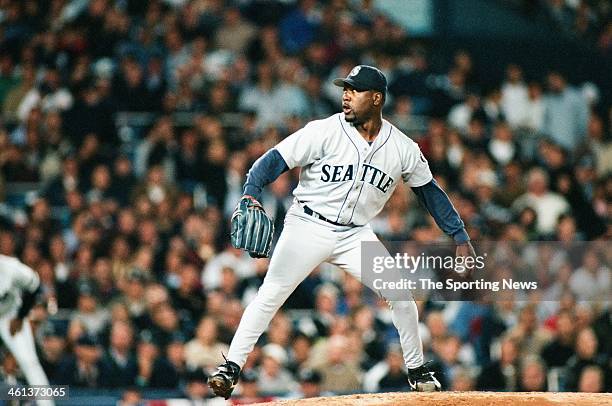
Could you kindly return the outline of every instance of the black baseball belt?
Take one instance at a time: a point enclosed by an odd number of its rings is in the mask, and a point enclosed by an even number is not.
[[[339,223],[328,219],[317,212],[313,211],[312,209],[305,205],[304,204],[303,209],[306,214],[318,219],[322,220],[333,225],[346,227],[347,226],[351,227],[355,225],[350,224],[348,225]],[[302,203],[304,202],[299,202]]]

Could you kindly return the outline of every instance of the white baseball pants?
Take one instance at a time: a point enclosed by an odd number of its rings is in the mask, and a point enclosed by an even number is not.
[[[29,385],[49,385],[46,375],[37,357],[31,325],[27,317],[23,321],[21,330],[12,335],[10,333],[10,322],[15,316],[17,312],[14,311],[4,315],[0,318],[0,335],[4,343],[15,358]],[[52,406],[55,402],[48,400],[37,400],[38,405]]]
[[[336,265],[361,281],[361,241],[379,241],[369,225],[354,228],[336,226],[308,215],[304,213],[302,208],[296,202],[287,213],[283,230],[274,251],[267,274],[255,298],[246,308],[231,344],[227,358],[242,367],[260,336],[267,328],[274,315],[290,295],[315,267],[324,262]],[[393,322],[399,333],[405,363],[408,368],[416,368],[423,364],[422,342],[418,333],[418,312],[416,304],[411,296],[405,301],[386,300],[391,309]]]

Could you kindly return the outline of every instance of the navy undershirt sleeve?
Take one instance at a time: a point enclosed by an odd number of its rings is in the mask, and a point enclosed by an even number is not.
[[[446,194],[440,187],[434,179],[421,187],[413,187],[412,189],[423,205],[433,217],[439,227],[448,235],[452,237],[456,243],[460,244],[469,241],[470,239],[465,229],[465,226],[459,215]]]
[[[273,148],[268,151],[257,160],[255,162],[247,174],[247,179],[244,188],[244,194],[252,196],[259,201],[263,187],[277,179],[280,175],[289,169],[289,168],[279,151]]]
[[[17,313],[17,318],[21,319],[25,318],[33,307],[36,301],[37,296],[40,291],[40,285],[34,292],[30,292],[25,289],[22,295],[22,302],[20,307]]]

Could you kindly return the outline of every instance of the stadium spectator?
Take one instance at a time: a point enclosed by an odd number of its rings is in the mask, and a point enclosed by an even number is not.
[[[112,169],[112,178],[110,194],[113,197],[120,207],[125,207],[129,204],[130,194],[137,183],[136,178],[133,173],[133,167],[132,163],[128,157],[124,155],[119,155],[114,161]]]
[[[596,366],[588,366],[583,369],[580,376],[578,387],[578,391],[581,392],[593,393],[604,392],[605,387],[604,384],[604,375],[602,369]]]
[[[296,332],[291,339],[291,347],[288,352],[288,362],[287,367],[293,374],[303,369],[308,369],[305,366],[309,359],[312,347],[312,339],[308,336],[300,332]]]
[[[350,275],[345,274],[342,288],[344,292],[344,300],[339,305],[338,313],[344,315],[361,307],[365,303],[371,302],[371,297],[363,285],[359,280]],[[381,321],[375,315],[372,321],[375,325],[379,325]],[[320,275],[317,275],[318,277],[315,283],[318,286],[321,282]],[[369,317],[365,319],[369,321]]]
[[[59,323],[55,323],[48,321],[41,327],[43,336],[41,346],[40,362],[51,384],[57,381],[56,377],[63,358],[67,349],[66,344],[65,331],[60,327]]]
[[[454,381],[457,373],[466,369],[473,365],[473,360],[470,359],[468,362],[464,362],[461,357],[466,355],[461,354],[461,350],[470,347],[463,346],[461,340],[456,335],[448,335],[437,339],[432,342],[435,355],[435,361],[438,369],[444,378],[448,387],[450,387]]]
[[[149,330],[141,330],[136,347],[136,358],[138,362],[138,373],[136,380],[139,387],[147,387],[155,371],[154,365],[159,356],[159,348],[153,341],[153,336]]]
[[[216,31],[215,40],[217,48],[230,50],[236,55],[243,54],[248,45],[257,33],[257,29],[249,22],[243,19],[240,10],[234,7],[230,7],[225,10],[223,22]]]
[[[363,379],[364,385],[363,389],[367,392],[376,392],[403,391],[408,390],[407,380],[408,376],[403,366],[403,355],[400,346],[390,346],[387,351],[387,354],[384,360],[378,363],[365,373]]]
[[[600,115],[595,114],[591,114],[587,132],[588,138],[586,141],[586,153],[593,157],[595,161],[595,168],[598,176],[603,176],[611,171],[610,162],[611,145],[606,135],[605,125],[603,120]]]
[[[154,341],[163,349],[172,342],[174,336],[178,333],[183,334],[188,328],[188,323],[184,320],[179,319],[179,317],[175,309],[167,302],[162,302],[154,307],[152,310],[151,321],[151,332],[154,338]]]
[[[462,369],[458,369],[456,373],[451,385],[450,390],[455,391],[459,391],[463,392],[468,391],[475,391],[475,381],[471,374],[467,371]]]
[[[516,326],[507,331],[507,336],[517,343],[520,357],[522,358],[528,355],[536,355],[540,353],[542,349],[551,339],[549,332],[538,325],[536,309],[534,305],[528,304],[520,310],[519,316]]]
[[[109,320],[109,315],[106,309],[99,307],[96,292],[93,291],[93,287],[88,283],[81,283],[79,287],[79,295],[77,301],[77,307],[73,315],[73,320],[78,320],[83,324],[87,333],[94,336],[98,336],[106,326]]]
[[[75,342],[74,354],[67,354],[59,366],[56,377],[57,383],[63,385],[68,385],[78,387],[84,387],[95,388],[101,386],[101,368],[100,359],[102,354],[99,344],[95,338],[87,335],[83,335]]]
[[[520,66],[512,64],[506,67],[506,79],[501,89],[502,97],[501,105],[505,117],[509,125],[513,128],[525,127],[527,122],[529,103],[528,88],[523,79],[523,72]]]
[[[184,337],[182,333],[175,333],[166,347],[165,352],[155,359],[152,369],[152,373],[145,386],[156,388],[176,388],[182,385],[189,374],[190,370],[187,365],[185,354]]]
[[[502,108],[501,104],[502,100],[502,95],[501,91],[498,87],[494,87],[486,93],[485,98],[483,102],[483,107],[485,114],[484,123],[495,123],[501,121],[506,121]]]
[[[17,109],[17,116],[21,121],[25,121],[28,117],[32,109],[39,107],[43,112],[54,111],[64,111],[70,109],[73,103],[73,98],[70,92],[65,88],[61,88],[61,83],[59,73],[56,69],[47,69],[45,76],[39,87],[30,89],[24,96]]]
[[[288,348],[290,346],[290,342],[292,330],[292,325],[290,320],[284,312],[278,312],[272,320],[270,324],[271,328],[266,335],[266,339],[267,343],[271,343],[279,345],[284,348]]]
[[[482,369],[478,377],[476,387],[479,390],[494,391],[513,391],[517,389],[518,385],[519,351],[518,346],[512,338],[503,338],[500,344],[500,348],[501,354],[498,360],[494,361],[489,365]]]
[[[133,332],[131,326],[124,322],[116,322],[111,325],[109,347],[102,356],[100,364],[100,368],[101,382],[104,386],[116,388],[133,386],[138,372],[137,361],[131,351],[133,336]]]
[[[522,360],[520,372],[520,383],[519,387],[521,391],[532,392],[545,392],[547,387],[545,366],[538,358],[530,356]]]
[[[359,304],[353,308],[351,314],[351,323],[356,333],[360,338],[364,347],[365,355],[371,359],[374,360],[383,358],[385,353],[385,343],[383,337],[378,333],[379,329],[379,322],[375,318],[374,310],[370,307],[360,304]]]
[[[541,84],[537,82],[530,82],[528,86],[528,99],[526,103],[526,115],[524,125],[531,132],[536,134],[541,133],[544,123],[544,118],[545,108]],[[530,159],[534,157],[529,154]]]
[[[229,246],[225,250],[214,255],[207,263],[202,273],[202,284],[207,292],[213,290],[220,286],[223,268],[230,268],[234,270],[240,279],[245,279],[254,275],[255,264],[249,260],[248,254]]]
[[[217,321],[211,317],[203,317],[200,321],[196,331],[196,335],[194,339],[186,343],[185,348],[185,356],[189,367],[193,369],[198,368],[208,370],[214,367],[223,360],[221,353],[227,353],[228,346],[222,343],[217,340]]]
[[[604,264],[602,264],[597,252],[594,250],[589,250],[584,254],[582,266],[574,271],[569,281],[569,285],[572,291],[580,301],[592,301],[605,300],[606,295],[609,291],[612,283],[610,269]]]
[[[534,168],[527,174],[527,192],[519,197],[513,202],[512,206],[517,212],[527,207],[532,208],[535,212],[537,221],[536,225],[536,229],[539,234],[543,236],[552,234],[559,216],[569,210],[569,205],[564,197],[549,190],[549,176],[540,168]]]
[[[286,352],[283,347],[277,344],[271,343],[265,345],[262,349],[262,354],[261,365],[257,372],[257,384],[262,392],[276,394],[294,391],[297,387],[297,383],[289,372],[285,367],[288,360]]]
[[[275,398],[271,396],[263,396],[259,387],[257,372],[252,370],[244,370],[241,375],[241,381],[237,398],[232,399],[231,403],[239,405],[246,404],[270,402]]]
[[[137,406],[142,404],[142,393],[138,389],[134,388],[127,388],[122,394],[121,399],[117,403],[118,406]]]
[[[20,74],[17,78],[16,82],[7,92],[2,108],[3,118],[9,122],[15,122],[19,119],[18,114],[18,110],[27,94],[35,90],[36,71],[36,67],[30,64],[22,67]]]
[[[4,53],[0,55],[0,106],[4,101],[7,94],[11,89],[19,83],[19,80],[13,76],[14,65],[14,61],[11,55]]]
[[[579,144],[583,141],[586,135],[589,113],[587,102],[579,92],[569,87],[564,76],[557,72],[551,72],[548,76],[548,82],[549,92],[545,95],[544,102],[545,108],[543,128],[542,131],[554,141],[569,151],[574,151]]]
[[[560,311],[557,316],[556,321],[556,335],[555,339],[546,345],[541,352],[541,356],[548,368],[563,367],[574,353],[575,329],[574,325],[575,321],[573,315],[567,311]]]
[[[337,312],[338,289],[332,284],[325,284],[318,287],[315,293],[315,305],[316,313],[301,323],[301,328],[308,334],[319,336],[328,336],[330,331],[331,326],[335,320]]]
[[[207,374],[200,369],[196,369],[191,371],[187,375],[186,382],[183,395],[185,399],[196,404],[200,402],[202,403],[205,402],[209,394],[209,390],[206,382],[208,378]]]
[[[312,368],[318,371],[323,376],[322,385],[323,390],[335,393],[342,393],[356,391],[361,387],[361,371],[358,366],[352,361],[346,359],[346,352],[348,349],[348,341],[346,337],[341,335],[334,335],[327,340],[326,347],[326,356],[319,365],[313,363]]]
[[[334,111],[333,104],[322,92],[322,78],[314,74],[308,76],[304,85],[305,89],[305,106],[303,116],[307,118],[323,117],[329,115]]]
[[[202,292],[199,277],[199,272],[198,267],[194,264],[186,263],[188,264],[179,265],[180,267],[174,276],[178,281],[178,286],[174,289],[170,290],[173,306],[184,316],[195,322],[200,319],[205,308],[205,298]]]
[[[146,310],[146,304],[144,299],[145,283],[147,278],[146,274],[139,270],[134,268],[133,268],[128,271],[124,280],[119,279],[120,287],[122,293],[119,298],[120,301],[125,304],[131,317],[137,320],[144,317]]]
[[[464,102],[454,105],[449,112],[447,121],[452,127],[464,133],[466,132],[470,121],[478,113],[481,108],[479,95],[474,94],[469,94]]]
[[[495,125],[492,138],[489,142],[488,151],[491,156],[497,165],[502,167],[519,157],[520,152],[519,147],[514,138],[514,134],[507,124],[500,122]]]
[[[610,371],[606,366],[606,356],[599,352],[599,341],[591,328],[585,328],[577,333],[575,348],[575,353],[568,361],[566,365],[567,371],[567,378],[566,389],[572,391],[577,391],[581,375],[586,367],[593,366],[600,367],[605,371]],[[604,381],[609,382],[609,375]]]
[[[252,85],[245,87],[239,97],[239,108],[243,111],[255,111],[257,116],[257,126],[259,130],[264,130],[267,128],[282,125],[290,115],[303,113],[306,108],[306,97],[301,88],[292,86],[290,82],[288,84],[286,79],[290,79],[289,74],[288,67],[282,67],[280,72],[281,78],[284,82],[279,82],[279,73],[271,61],[263,61],[257,65],[257,81]],[[285,97],[290,94],[294,99],[288,101]]]
[[[321,374],[313,370],[306,369],[299,372],[299,377],[300,389],[296,392],[288,396],[291,398],[312,398],[324,396],[331,396],[331,393],[322,391],[321,386],[322,379]]]
[[[316,8],[318,2],[311,0],[299,0],[296,9],[290,12],[281,20],[279,25],[281,41],[283,47],[286,52],[291,55],[299,52],[309,45],[309,44],[315,37],[316,30],[319,23],[320,13]]]

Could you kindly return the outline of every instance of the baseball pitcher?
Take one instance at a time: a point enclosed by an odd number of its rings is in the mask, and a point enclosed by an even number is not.
[[[232,217],[232,245],[247,251],[254,257],[266,257],[269,251],[273,225],[258,201],[263,187],[294,166],[301,168],[299,184],[294,191],[294,203],[286,215],[284,228],[274,251],[266,277],[255,299],[247,306],[232,342],[225,362],[209,380],[209,385],[216,395],[229,399],[248,355],[276,312],[294,290],[316,266],[324,262],[335,264],[361,281],[361,241],[378,241],[368,222],[380,212],[400,181],[408,183],[442,230],[456,241],[458,256],[475,255],[462,221],[446,195],[432,177],[428,164],[417,144],[382,117],[382,109],[386,99],[387,82],[383,73],[375,67],[361,65],[353,68],[347,77],[334,80],[334,84],[343,88],[342,112],[325,119],[313,121],[285,139],[258,159],[248,173],[243,196]],[[403,301],[387,300],[391,309],[393,322],[399,333],[404,361],[409,373],[409,385],[415,391],[434,391],[442,389],[440,383],[424,363],[422,345],[418,332],[417,304],[410,297]]]

